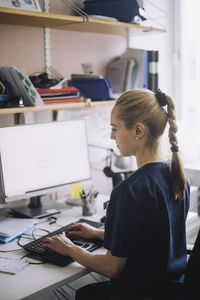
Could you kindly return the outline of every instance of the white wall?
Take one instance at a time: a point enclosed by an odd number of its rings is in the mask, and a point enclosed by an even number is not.
[[[150,24],[154,27],[166,28],[166,33],[155,33],[145,36],[146,37],[140,36],[132,37],[130,41],[131,47],[139,48],[143,48],[149,50],[159,50],[159,62],[158,66],[159,76],[159,87],[166,93],[174,97],[174,92],[173,81],[174,83],[173,70],[174,63],[173,59],[174,55],[174,51],[173,34],[174,30],[173,28],[174,24],[173,20],[174,20],[173,10],[174,0],[151,0],[151,2],[154,6],[147,3],[148,12],[153,14],[151,15],[155,17],[159,17],[159,19],[155,19],[156,22],[150,21],[145,21],[146,25]],[[154,7],[157,6],[162,10],[157,9]],[[155,23],[159,21],[159,24]]]
[[[105,75],[106,64],[113,58],[120,55],[125,51],[127,44],[126,37],[97,34],[82,33],[56,29],[51,30],[52,42],[52,66],[69,79],[70,73],[75,73],[82,72],[81,63],[92,63],[94,67],[94,73]],[[0,25],[0,34],[1,46],[0,65],[3,66],[13,64],[21,68],[25,68],[29,75],[35,72],[40,72],[44,70],[44,36],[43,29],[8,25]],[[148,36],[134,37],[129,38],[131,47],[159,50],[160,55],[159,64],[159,76],[160,88],[165,92],[173,96],[173,0],[152,0],[152,2],[166,11],[167,17],[158,21],[167,28],[167,33],[156,34],[152,34]],[[59,112],[59,119],[82,118],[87,122],[90,141],[97,142],[97,141],[103,145],[109,145],[109,136],[110,132],[109,123],[110,112],[112,107],[109,106],[104,108],[96,108],[91,110],[71,112]],[[100,192],[108,193],[112,188],[111,178],[109,179],[103,174],[102,169],[105,165],[105,157],[106,153],[96,149],[96,157],[99,157],[99,161],[95,161],[92,170],[94,187]],[[25,115],[26,123],[46,121],[52,120],[50,113],[42,113],[36,114],[30,113]],[[51,1],[52,11],[57,12],[67,13],[66,9],[60,1]],[[0,126],[13,121],[11,116],[1,117]],[[152,23],[152,26],[157,27],[157,24]]]

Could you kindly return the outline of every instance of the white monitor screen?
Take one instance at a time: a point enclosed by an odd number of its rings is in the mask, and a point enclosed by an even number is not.
[[[0,128],[0,146],[2,174],[1,175],[3,182],[5,197],[9,202],[9,198],[17,198],[17,195],[21,195],[43,189],[47,189],[52,187],[88,179],[90,178],[90,169],[86,133],[85,122],[82,120],[74,120],[72,121],[56,122],[28,125],[22,125],[10,127]]]

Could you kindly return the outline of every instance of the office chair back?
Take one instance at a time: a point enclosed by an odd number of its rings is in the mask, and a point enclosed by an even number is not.
[[[184,285],[184,300],[200,299],[200,230],[199,230],[194,246],[189,257],[187,266],[185,274]]]
[[[190,254],[187,265],[185,273],[184,283],[173,283],[169,284],[168,288],[162,292],[158,296],[152,297],[146,297],[142,299],[145,300],[195,300],[200,299],[200,229],[197,236],[197,237],[195,241],[194,246]]]

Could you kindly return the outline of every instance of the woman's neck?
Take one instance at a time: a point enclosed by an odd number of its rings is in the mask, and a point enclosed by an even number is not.
[[[143,153],[140,153],[136,154],[136,160],[138,168],[139,168],[149,163],[158,162],[162,161],[163,160],[161,156],[158,152],[159,151],[154,151],[153,153],[149,151],[143,151]]]

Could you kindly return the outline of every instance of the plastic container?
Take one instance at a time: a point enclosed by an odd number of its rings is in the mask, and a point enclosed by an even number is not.
[[[90,98],[94,101],[98,101],[110,99],[112,98],[112,88],[109,81],[107,79],[103,78],[75,78],[72,80],[70,80],[70,84],[78,88],[83,96],[87,98]]]
[[[122,1],[118,0],[110,0],[106,1],[98,0],[91,1],[84,1],[84,10],[87,14],[92,15],[100,15],[115,18],[120,21],[125,22],[133,22],[135,16],[139,16],[139,8],[138,4],[136,0],[126,0]]]

